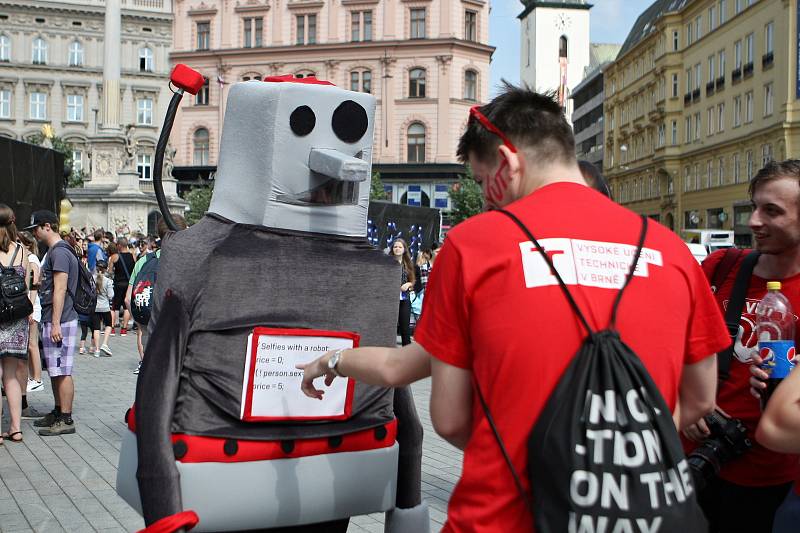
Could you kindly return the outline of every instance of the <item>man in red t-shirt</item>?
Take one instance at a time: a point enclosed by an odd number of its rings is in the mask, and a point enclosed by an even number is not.
[[[749,393],[751,356],[758,353],[755,326],[755,306],[766,293],[766,281],[782,281],[781,291],[790,301],[797,314],[800,304],[800,167],[798,161],[770,162],[751,180],[750,189],[753,211],[749,223],[755,239],[756,248],[761,254],[750,281],[731,360],[729,378],[720,384],[716,406],[728,416],[742,420],[754,445],[747,453],[723,466],[717,479],[701,494],[699,500],[711,524],[711,531],[771,532],[775,510],[785,497],[792,482],[799,477],[798,456],[774,452],[763,447],[755,440],[755,431],[761,416],[760,402]],[[741,260],[748,254],[742,253],[740,259],[717,290],[716,297],[719,307],[724,311],[727,307]],[[703,262],[703,269],[711,279],[726,252],[718,250]],[[709,433],[703,420],[687,429],[685,435],[696,442],[702,441]],[[687,447],[687,452],[697,446],[692,444]]]
[[[365,381],[396,385],[432,374],[430,415],[437,433],[464,451],[463,473],[450,499],[444,531],[508,532],[533,530],[533,519],[516,489],[513,478],[473,391],[474,380],[479,384],[515,468],[528,492],[526,440],[544,405],[587,334],[580,324],[545,261],[516,225],[501,214],[488,212],[467,220],[450,231],[433,268],[426,291],[425,308],[415,333],[415,343],[400,349],[360,348],[326,355],[305,367],[304,391],[313,397],[322,395],[310,381],[331,371]],[[573,134],[558,104],[548,97],[510,86],[502,94],[481,108],[475,108],[459,146],[459,157],[468,161],[490,207],[503,207],[521,219],[538,238],[593,328],[607,328],[613,302],[629,270],[641,229],[640,217],[586,186],[576,162]],[[716,380],[716,353],[730,341],[702,270],[676,235],[662,226],[651,223],[635,276],[625,293],[616,320],[622,339],[639,355],[680,426],[688,426],[712,409]]]

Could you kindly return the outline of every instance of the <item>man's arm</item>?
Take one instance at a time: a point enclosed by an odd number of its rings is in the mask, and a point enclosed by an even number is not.
[[[61,318],[63,311],[68,280],[68,275],[66,272],[54,271],[53,276],[52,314],[52,319],[51,340],[55,343],[62,342],[62,335],[60,326],[61,322]]]
[[[471,436],[472,420],[472,375],[471,371],[447,364],[435,358],[431,358],[431,365],[432,385],[430,403],[430,413],[434,428],[439,435],[454,446],[463,450],[466,446]]]
[[[696,423],[714,409],[717,381],[717,357],[716,355],[702,359],[696,363],[684,365],[679,388],[678,401],[676,407],[678,429],[683,430]]]

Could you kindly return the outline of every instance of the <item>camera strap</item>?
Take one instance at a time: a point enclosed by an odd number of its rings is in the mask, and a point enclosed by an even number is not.
[[[758,260],[760,252],[753,250],[742,261],[738,270],[729,299],[724,318],[731,340],[730,346],[718,354],[718,383],[727,380],[730,374],[730,367],[732,355],[738,334],[741,316],[754,267]],[[725,280],[719,280],[719,286]]]

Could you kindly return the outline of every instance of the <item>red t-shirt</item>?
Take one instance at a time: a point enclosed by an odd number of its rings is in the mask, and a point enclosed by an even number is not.
[[[425,307],[414,340],[442,362],[474,372],[514,464],[526,486],[526,440],[545,403],[586,336],[550,269],[519,228],[505,215],[489,212],[469,219],[451,230],[436,261],[427,286]],[[640,356],[670,408],[674,408],[683,365],[697,362],[721,350],[729,341],[721,314],[699,265],[676,235],[661,225],[651,221],[638,270],[620,304],[617,323],[622,339]],[[608,326],[612,303],[628,271],[641,229],[640,216],[619,206],[588,187],[571,183],[550,184],[509,206],[544,246],[590,324],[598,330]],[[473,422],[471,438],[465,450],[462,476],[451,497],[444,531],[508,532],[533,530],[533,522],[515,488],[515,484],[476,398],[472,404]]]
[[[755,431],[761,415],[760,402],[750,394],[749,379],[751,375],[749,370],[751,353],[757,353],[757,338],[755,330],[755,306],[767,292],[766,284],[769,280],[753,275],[750,282],[740,323],[740,330],[731,359],[730,376],[719,389],[717,405],[730,416],[741,419],[747,427],[749,435],[755,446],[743,456],[723,466],[719,477],[730,482],[746,486],[763,486],[783,484],[800,478],[800,468],[797,455],[782,454],[767,449],[755,442]],[[739,261],[718,290],[715,297],[723,313],[727,307],[739,266],[746,254],[741,254]],[[781,291],[789,300],[795,310],[800,308],[800,274],[782,280]],[[724,255],[725,251],[719,251],[710,255],[701,266],[708,276],[712,277],[714,271]],[[685,441],[687,452],[694,448],[696,444]],[[800,335],[795,342],[800,347]]]

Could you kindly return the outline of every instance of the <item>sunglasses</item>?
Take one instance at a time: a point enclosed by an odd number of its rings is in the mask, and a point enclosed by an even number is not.
[[[469,114],[471,118],[475,118],[485,129],[499,137],[512,153],[517,153],[517,149],[507,136],[489,120],[486,116],[481,113],[479,104],[470,108]]]

